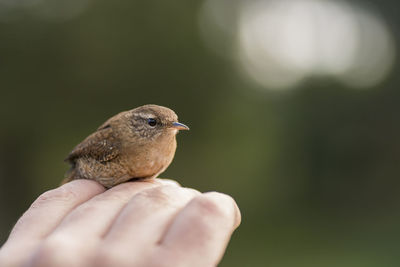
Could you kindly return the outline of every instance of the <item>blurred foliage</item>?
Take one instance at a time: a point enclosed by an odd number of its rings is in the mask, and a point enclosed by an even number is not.
[[[399,157],[400,147],[399,101],[400,93],[397,61],[391,76],[382,84],[370,90],[353,90],[326,78],[311,79],[295,90],[281,91],[267,91],[242,79],[232,61],[218,56],[205,46],[199,33],[197,17],[201,1],[100,1],[91,2],[83,13],[70,19],[56,20],[34,16],[25,9],[17,10],[11,20],[0,20],[0,111],[2,118],[0,137],[0,240],[4,242],[14,222],[40,193],[58,185],[68,167],[62,160],[72,148],[106,119],[115,113],[149,103],[164,105],[175,109],[181,121],[191,126],[191,131],[178,136],[179,145],[174,162],[162,176],[175,179],[185,186],[205,191],[215,190],[230,194],[238,201],[244,221],[233,237],[221,266],[352,266],[399,266],[398,246],[400,231]],[[381,13],[386,16],[394,33],[398,35],[400,27],[396,10],[400,5],[393,1],[376,1]]]

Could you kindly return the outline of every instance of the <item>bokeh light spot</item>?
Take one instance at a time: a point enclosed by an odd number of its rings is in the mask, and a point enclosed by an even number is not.
[[[231,11],[227,16],[226,11],[219,17],[215,14],[220,10],[222,0],[208,0],[203,8],[202,27],[205,39],[212,38],[211,30],[204,29],[205,18],[220,18],[214,21],[220,30],[230,36],[237,46],[229,56],[238,58],[239,66],[248,77],[265,87],[272,89],[293,88],[305,78],[317,75],[329,76],[334,77],[353,88],[366,88],[375,86],[386,78],[393,64],[395,56],[395,47],[393,38],[383,19],[361,7],[342,1],[294,0],[270,1],[242,1],[236,2],[236,11]],[[237,20],[232,21],[235,14]],[[225,25],[223,18],[230,18],[225,20]],[[219,47],[223,47],[219,41]],[[213,41],[207,40],[209,44]],[[235,30],[236,34],[231,33]]]

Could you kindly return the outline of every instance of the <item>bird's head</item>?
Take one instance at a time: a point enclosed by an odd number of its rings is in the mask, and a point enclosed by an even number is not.
[[[154,105],[146,105],[139,107],[132,110],[129,113],[130,121],[129,119],[130,127],[136,136],[137,135],[143,138],[154,139],[160,136],[174,135],[180,130],[189,130],[189,127],[179,122],[177,116],[174,111],[168,108],[162,106]]]

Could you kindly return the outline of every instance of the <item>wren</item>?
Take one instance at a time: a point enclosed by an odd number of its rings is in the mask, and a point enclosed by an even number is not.
[[[177,147],[176,136],[179,130],[190,130],[187,126],[179,122],[177,116],[174,111],[168,108],[156,105],[144,105],[131,110],[122,112],[110,118],[95,131],[74,148],[65,160],[71,164],[71,168],[66,174],[65,178],[62,183],[65,183],[75,179],[92,179],[109,188],[129,180],[155,178],[161,173],[165,171],[172,161]]]

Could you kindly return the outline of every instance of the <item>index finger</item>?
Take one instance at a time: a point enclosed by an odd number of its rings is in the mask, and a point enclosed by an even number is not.
[[[30,242],[34,240],[40,240],[47,236],[61,221],[72,209],[96,195],[105,191],[105,188],[97,182],[90,180],[75,180],[56,188],[48,191],[39,196],[17,222],[12,231],[7,242],[18,240],[18,242],[26,240]]]
[[[27,211],[23,214],[14,227],[7,241],[0,251],[0,260],[4,265],[11,266],[21,266],[31,254],[38,245],[61,221],[72,209],[96,195],[105,191],[104,187],[98,183],[90,180],[76,180],[44,193],[36,199]],[[9,255],[18,255],[18,257],[9,257]]]

